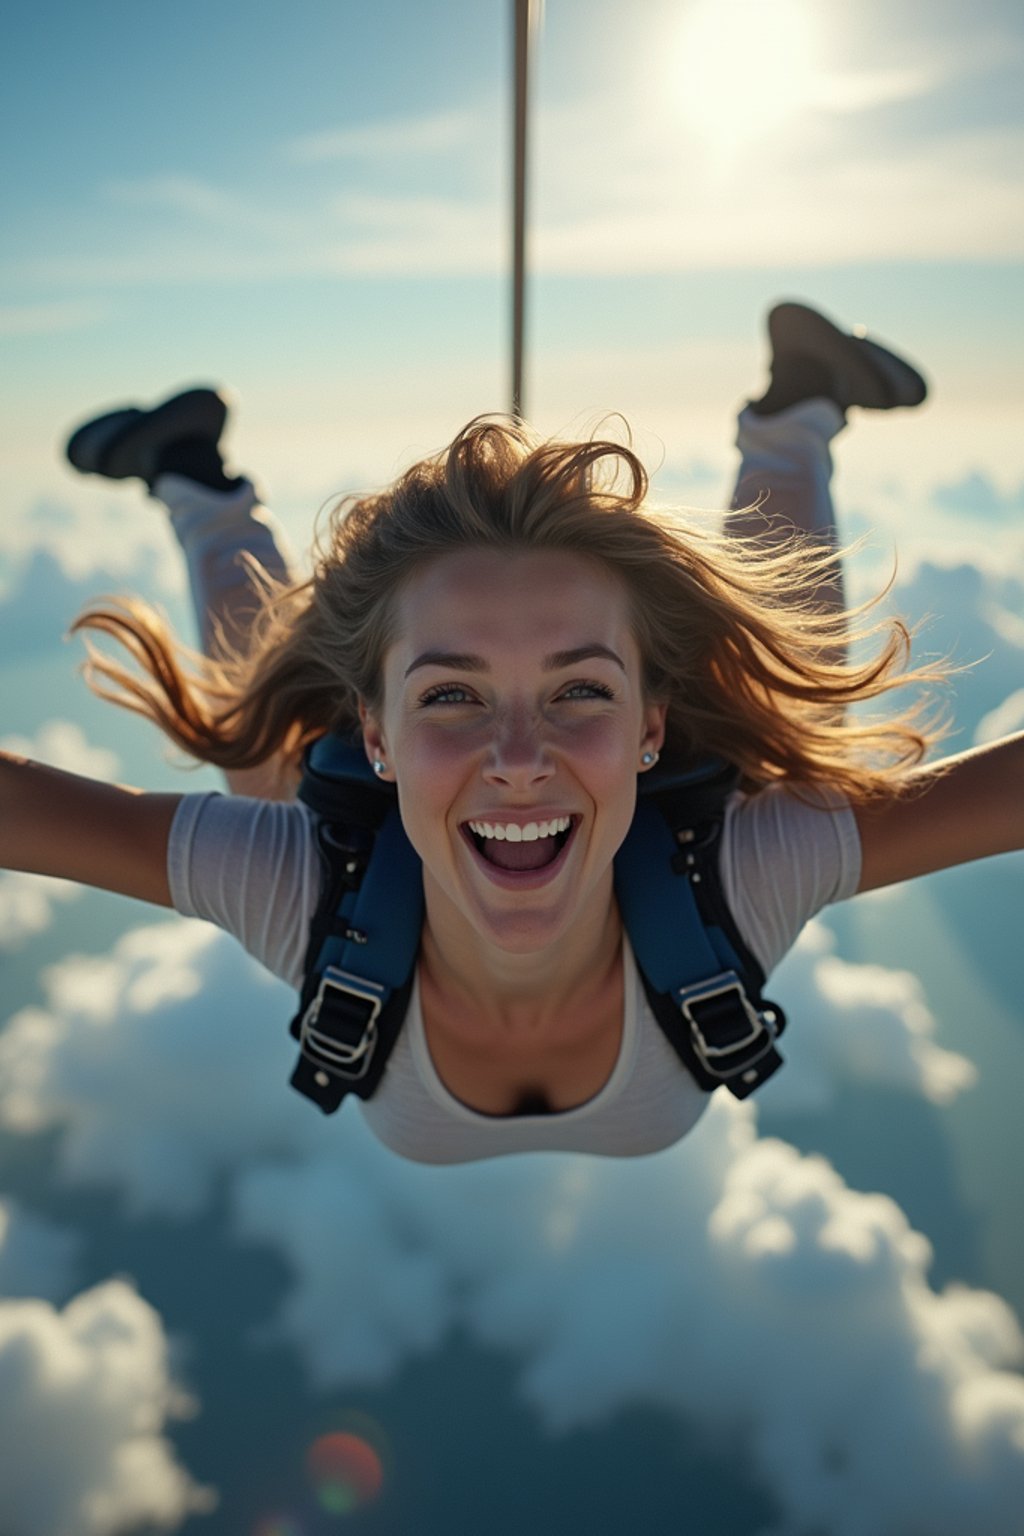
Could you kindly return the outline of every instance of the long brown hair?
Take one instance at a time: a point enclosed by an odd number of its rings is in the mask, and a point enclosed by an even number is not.
[[[832,787],[860,801],[897,781],[906,767],[918,761],[941,730],[919,699],[895,714],[868,716],[862,707],[906,683],[934,682],[945,675],[942,667],[909,668],[909,630],[897,619],[851,629],[865,614],[831,614],[807,595],[835,576],[834,552],[796,538],[774,554],[714,530],[701,516],[655,509],[647,504],[648,475],[632,448],[610,441],[538,441],[520,422],[482,416],[468,424],[445,451],[417,463],[384,492],[341,500],[316,548],[313,577],[294,586],[277,587],[253,570],[263,600],[244,650],[214,660],[184,651],[155,612],[131,598],[97,605],[80,615],[72,629],[107,633],[122,642],[142,670],[140,676],[90,646],[89,682],[98,693],[150,718],[190,755],[226,769],[247,768],[283,756],[294,761],[308,742],[325,731],[357,731],[359,701],[379,707],[384,655],[394,636],[396,595],[410,574],[428,560],[465,547],[572,550],[603,562],[627,584],[648,697],[668,703],[666,751],[681,761],[712,752],[738,765],[749,789],[785,779],[797,787]],[[873,653],[862,659],[865,638]]]

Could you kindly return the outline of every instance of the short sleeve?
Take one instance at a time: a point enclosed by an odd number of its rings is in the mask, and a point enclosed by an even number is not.
[[[213,793],[183,796],[172,823],[168,849],[168,876],[173,905],[179,913],[213,922],[232,935],[272,973],[295,987],[301,986],[304,956],[321,883],[321,868],[312,815],[302,804],[265,801]]]
[[[851,897],[859,886],[861,858],[857,821],[848,802],[838,795],[797,796],[783,787],[772,787],[750,796],[736,795],[727,806],[720,855],[720,867],[725,898],[742,936],[768,974],[793,945],[806,923],[825,906]]]

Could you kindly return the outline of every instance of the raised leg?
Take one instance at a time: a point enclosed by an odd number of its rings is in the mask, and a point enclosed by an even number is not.
[[[271,513],[261,505],[252,481],[225,474],[218,443],[229,411],[226,399],[216,390],[203,387],[187,390],[148,410],[129,405],[84,423],[69,439],[66,455],[75,469],[113,479],[141,478],[166,509],[186,561],[200,645],[205,654],[216,658],[223,641],[243,654],[261,596],[243,557],[252,556],[271,577],[288,583],[296,579],[287,542]],[[272,762],[258,768],[225,772],[232,792],[271,798],[288,798],[295,784],[282,774],[280,763]]]
[[[803,304],[788,302],[773,307],[767,319],[771,349],[771,381],[765,394],[742,409],[738,422],[739,473],[731,506],[739,512],[727,520],[727,530],[736,536],[760,541],[766,548],[790,538],[795,531],[835,551],[839,546],[831,487],[831,442],[846,424],[846,412],[853,406],[876,411],[920,405],[928,394],[925,379],[911,363],[860,331],[844,332],[823,314]],[[832,578],[814,589],[815,600],[828,609],[844,608],[842,570],[837,557]]]
[[[297,579],[285,536],[271,513],[262,506],[253,483],[243,478],[230,490],[214,490],[178,473],[162,473],[155,479],[151,495],[165,506],[185,559],[201,648],[205,654],[216,658],[223,640],[232,650],[244,652],[261,599],[245,559],[251,556],[273,579],[289,583]],[[282,776],[281,764],[274,761],[256,768],[224,771],[231,792],[273,799],[292,798],[295,786],[291,778]]]
[[[247,566],[245,556],[253,557],[275,580],[289,582],[296,579],[283,531],[260,501],[252,481],[242,478],[232,490],[213,490],[179,473],[159,474],[152,488],[152,496],[163,504],[184,555],[201,648],[210,657],[216,656],[221,635],[232,648],[244,651],[252,620],[261,603]]]
[[[760,415],[750,405],[740,412],[736,442],[741,458],[732,506],[737,511],[727,519],[727,530],[735,536],[759,541],[765,548],[789,540],[796,531],[834,551],[839,545],[831,487],[832,464],[831,441],[845,426],[845,415],[833,401],[819,396],[770,415]],[[845,605],[841,566],[837,557],[833,579],[815,588],[815,598],[822,606],[841,609]]]

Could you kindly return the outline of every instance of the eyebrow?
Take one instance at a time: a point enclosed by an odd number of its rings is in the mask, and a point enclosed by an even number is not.
[[[471,672],[486,672],[490,670],[487,661],[482,657],[475,654],[428,650],[416,658],[406,670],[405,678],[422,666],[438,666],[452,671]],[[547,672],[562,670],[589,659],[600,658],[612,661],[625,673],[626,667],[621,658],[611,649],[601,644],[593,643],[549,654],[543,660],[542,669]]]

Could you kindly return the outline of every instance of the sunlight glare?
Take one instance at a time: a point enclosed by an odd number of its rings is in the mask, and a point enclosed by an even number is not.
[[[815,34],[807,0],[695,0],[687,9],[680,30],[673,77],[681,108],[704,142],[713,160],[730,162],[740,149],[768,130],[796,115],[813,100],[818,68]]]

